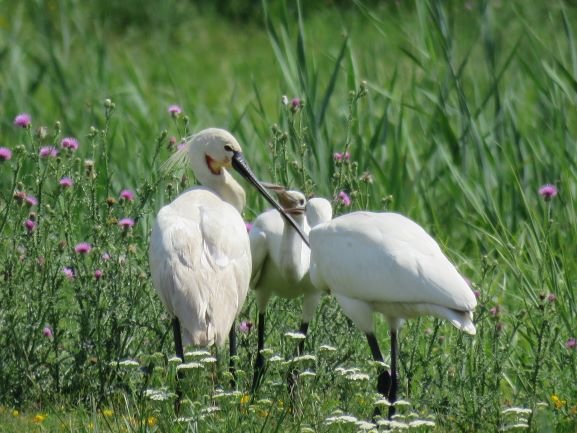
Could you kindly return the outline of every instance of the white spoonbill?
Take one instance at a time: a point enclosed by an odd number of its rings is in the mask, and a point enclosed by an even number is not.
[[[149,253],[149,260],[153,284],[166,308],[173,317],[173,329],[177,355],[184,361],[183,343],[202,346],[223,345],[230,332],[230,355],[236,354],[233,322],[245,300],[249,285],[251,270],[250,244],[243,219],[240,213],[245,204],[245,192],[226,169],[231,166],[256,187],[268,201],[282,212],[282,209],[256,179],[244,160],[240,146],[234,137],[224,129],[209,128],[187,139],[185,151],[175,156],[176,160],[187,156],[196,177],[201,184],[184,192],[159,211],[152,229]],[[296,223],[284,214],[297,229]],[[232,361],[230,370],[234,373]]]
[[[435,240],[420,226],[404,216],[394,213],[355,212],[338,217],[329,222],[317,226],[310,231],[311,257],[310,277],[313,283],[320,290],[328,290],[333,294],[345,313],[366,335],[374,360],[384,361],[374,333],[373,312],[379,312],[385,316],[390,326],[391,346],[391,374],[384,370],[379,374],[377,390],[392,403],[396,400],[398,386],[397,369],[397,333],[404,319],[429,315],[449,320],[454,326],[473,336],[477,331],[472,321],[476,298],[467,283],[443,253]],[[389,418],[394,414],[394,405],[389,408]]]
[[[310,250],[293,228],[286,224],[277,210],[271,209],[261,214],[257,217],[249,234],[252,257],[252,271],[251,286],[255,289],[258,312],[258,343],[252,387],[252,393],[258,388],[264,372],[264,358],[261,352],[264,348],[264,342],[266,307],[272,295],[290,299],[303,296],[303,307],[299,332],[306,335],[308,327],[320,300],[321,294],[312,284],[309,276]],[[332,206],[326,199],[314,198],[307,203],[305,196],[299,191],[287,191],[281,186],[265,184],[267,188],[277,191],[280,204],[293,218],[306,235],[310,231],[310,227],[332,218]],[[299,344],[299,354],[304,351],[304,339]]]

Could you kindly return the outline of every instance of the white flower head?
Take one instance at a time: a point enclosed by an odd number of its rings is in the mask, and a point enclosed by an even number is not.
[[[284,335],[285,337],[297,340],[302,340],[306,338],[306,337],[303,333],[297,332],[286,332]]]
[[[194,369],[200,369],[204,368],[203,365],[197,362],[188,362],[190,363],[186,363],[178,365],[176,369],[177,369],[177,371],[183,370]]]

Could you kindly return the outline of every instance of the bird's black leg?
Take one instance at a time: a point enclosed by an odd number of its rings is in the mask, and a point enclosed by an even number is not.
[[[391,376],[385,368],[381,367],[378,378],[377,387],[377,391],[385,397],[389,398],[390,390],[392,385]],[[366,337],[374,360],[378,362],[384,362],[377,340],[374,334],[370,333],[366,333]],[[380,410],[378,407],[374,409],[373,417],[380,415]],[[392,406],[389,410],[389,417],[392,416],[391,412]]]
[[[229,333],[229,371],[232,376],[230,384],[233,389],[236,389],[236,377],[235,358],[237,354],[237,347],[236,336],[235,323],[234,321]]]
[[[391,343],[391,383],[389,392],[388,399],[391,404],[396,402],[397,398],[398,382],[397,363],[398,353],[398,343],[397,338],[398,334],[396,329],[390,329]],[[389,420],[395,413],[395,408],[392,404],[389,409]]]
[[[309,324],[306,322],[301,322],[300,329],[299,327],[299,332],[306,336],[308,331]],[[298,354],[299,356],[303,354],[304,350],[305,339],[302,339],[299,344],[298,349]]]
[[[184,364],[184,353],[183,349],[181,331],[179,319],[175,317],[172,322],[176,354],[181,360]],[[181,385],[182,373],[177,370],[176,381],[176,391],[177,397],[175,401],[175,413],[178,415],[180,409],[180,405],[182,397],[182,390]]]
[[[264,357],[261,352],[264,348],[265,318],[265,313],[259,313],[258,318],[257,331],[258,335],[257,352],[255,363],[253,379],[251,390],[251,394],[255,393],[260,385],[262,378],[264,374]]]

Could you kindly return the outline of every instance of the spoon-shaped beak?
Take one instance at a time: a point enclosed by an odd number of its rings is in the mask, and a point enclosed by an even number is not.
[[[232,166],[235,170],[255,187],[261,194],[285,219],[297,232],[305,244],[310,247],[309,241],[306,236],[291,216],[287,214],[280,204],[278,204],[261,183],[256,178],[252,171],[249,167],[241,152],[234,152],[232,160]]]

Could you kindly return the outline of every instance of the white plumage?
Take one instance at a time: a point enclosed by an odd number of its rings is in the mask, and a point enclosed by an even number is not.
[[[277,210],[272,209],[265,212],[257,217],[249,234],[253,261],[251,285],[254,289],[259,313],[257,358],[255,364],[255,374],[253,380],[253,392],[257,388],[263,371],[264,359],[261,354],[264,345],[265,311],[268,303],[272,295],[290,299],[303,296],[303,306],[300,331],[306,334],[308,327],[320,300],[321,292],[312,285],[309,275],[310,257],[310,250],[293,228],[287,225]],[[310,232],[309,221],[313,226],[332,217],[332,207],[326,199],[314,198],[307,203],[304,195],[297,191],[286,191],[281,187],[275,187],[281,204],[286,212],[290,214],[306,235]],[[304,345],[304,339],[298,349],[302,352]]]
[[[475,296],[466,282],[442,252],[436,241],[432,238],[417,224],[404,216],[394,213],[357,212],[341,216],[314,228],[310,231],[311,257],[310,275],[313,283],[319,290],[329,290],[335,297],[347,316],[366,334],[375,360],[383,360],[374,335],[373,312],[379,312],[385,315],[390,325],[392,341],[391,348],[392,378],[386,378],[387,373],[379,377],[378,390],[394,401],[396,397],[396,333],[404,319],[426,315],[430,315],[449,320],[457,328],[474,335],[476,330],[472,320],[472,313],[476,305]]]
[[[234,321],[244,303],[248,290],[251,265],[250,245],[243,220],[237,210],[209,189],[197,187],[183,193],[159,212],[152,232],[150,255],[150,260],[153,283],[168,311],[180,320],[183,343],[204,346],[224,344]]]
[[[244,303],[248,289],[251,271],[250,243],[241,214],[245,201],[245,191],[225,169],[231,166],[254,185],[274,207],[281,208],[256,180],[243,158],[240,145],[230,133],[221,129],[211,128],[202,131],[187,140],[185,149],[172,158],[172,163],[187,156],[197,179],[201,185],[187,190],[159,211],[152,230],[149,257],[151,273],[154,286],[167,309],[174,317],[174,335],[178,354],[182,359],[181,328],[184,343],[205,346],[223,344],[232,328],[234,320]],[[232,341],[230,354],[234,353]]]

